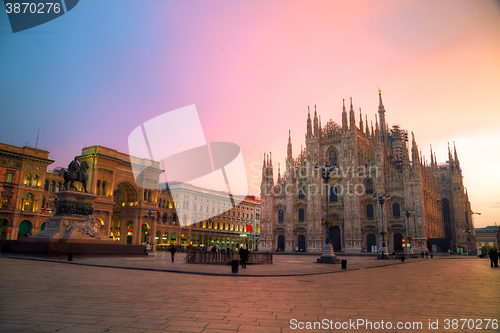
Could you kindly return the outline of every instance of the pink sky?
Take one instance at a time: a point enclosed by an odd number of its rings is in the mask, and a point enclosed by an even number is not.
[[[67,15],[25,33],[0,35],[0,43],[5,46],[0,58],[5,87],[0,87],[0,110],[6,114],[0,127],[0,141],[17,145],[35,141],[37,129],[41,129],[40,148],[49,150],[55,166],[64,166],[86,145],[102,145],[128,153],[127,139],[132,130],[143,123],[168,111],[195,104],[199,113],[207,141],[227,141],[239,144],[245,161],[251,193],[259,194],[260,190],[250,182],[258,176],[250,167],[254,163],[261,163],[264,152],[272,152],[274,164],[284,163],[288,133],[291,129],[295,157],[304,141],[308,106],[316,106],[324,126],[329,118],[341,124],[342,99],[352,97],[355,109],[361,108],[371,122],[377,112],[378,98],[377,87],[381,87],[388,125],[397,123],[415,135],[420,149],[428,160],[430,143],[440,163],[447,160],[447,143],[455,141],[473,209],[483,215],[474,217],[478,227],[500,223],[500,181],[496,174],[500,161],[500,3],[490,1],[299,1],[295,0],[249,1],[145,1],[120,0],[120,7],[114,2],[81,2]],[[64,124],[62,114],[73,114],[79,122],[77,127]],[[0,28],[5,29],[5,22],[0,19]],[[72,134],[72,140],[61,139]]]

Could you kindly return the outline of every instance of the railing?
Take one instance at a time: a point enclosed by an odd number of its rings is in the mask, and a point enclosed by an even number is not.
[[[187,254],[191,260],[186,260],[187,263],[202,264],[226,265],[230,264],[232,260],[240,260],[239,252],[235,251],[229,253],[221,251],[220,252],[204,251],[194,251]],[[250,253],[247,259],[247,264],[272,264],[273,262],[272,253],[262,252],[250,252]]]

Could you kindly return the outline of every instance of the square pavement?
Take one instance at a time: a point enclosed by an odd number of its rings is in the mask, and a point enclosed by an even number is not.
[[[170,262],[169,254],[157,253],[147,257],[75,257],[71,263],[59,258],[5,255],[0,255],[0,332],[262,332],[296,332],[316,322],[329,323],[329,327],[317,327],[314,331],[329,332],[354,330],[344,325],[358,321],[371,322],[373,327],[357,326],[357,332],[396,332],[409,331],[395,328],[396,323],[423,323],[419,332],[473,332],[466,324],[485,329],[487,319],[500,320],[500,268],[490,268],[489,260],[476,258],[451,257],[436,257],[432,259],[410,259],[403,263],[391,260],[380,261],[368,256],[338,257],[348,260],[348,270],[341,270],[340,265],[325,265],[313,263],[317,257],[308,255],[274,255],[275,265],[250,265],[231,276],[229,266],[199,265],[184,264],[182,254],[178,254],[174,263]],[[490,323],[488,332],[500,332]],[[386,326],[375,330],[374,325],[381,325],[382,320]],[[454,318],[458,324],[455,329],[450,326]],[[447,319],[451,329],[446,329]],[[429,327],[429,322],[439,325]]]

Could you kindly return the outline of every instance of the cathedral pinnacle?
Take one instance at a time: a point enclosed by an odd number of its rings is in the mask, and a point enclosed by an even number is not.
[[[346,132],[348,127],[347,122],[347,115],[345,107],[345,99],[343,99],[343,103],[342,120],[342,127],[344,132]]]
[[[459,160],[457,154],[456,145],[455,147],[455,142],[453,142],[454,148],[454,157],[455,163],[457,168],[460,168]]]
[[[292,158],[292,149],[291,136],[291,132],[289,129],[289,135],[287,149],[287,159],[289,162]]]
[[[307,131],[306,138],[311,138],[312,136],[312,129],[310,113],[309,106],[308,107],[308,112],[307,127]]]
[[[316,106],[315,104],[314,117],[314,136],[317,137],[318,137],[318,119],[317,115]]]
[[[351,131],[354,131],[355,126],[356,128],[355,121],[355,117],[352,102],[352,96],[350,99],[350,118],[349,127]]]
[[[384,106],[382,102],[381,91],[379,87],[379,105],[378,109],[380,125],[380,129],[381,133],[382,141],[385,141],[385,138],[387,134],[386,125],[385,114],[385,110]]]
[[[362,118],[361,107],[359,108],[360,118],[359,128],[361,132],[364,132],[363,122]]]

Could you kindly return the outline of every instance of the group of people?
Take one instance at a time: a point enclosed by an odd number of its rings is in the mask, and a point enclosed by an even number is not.
[[[250,254],[250,250],[242,246],[239,250],[238,252],[240,257],[242,268],[246,268],[247,261]],[[174,262],[175,254],[177,250],[175,246],[171,246],[169,250],[171,254],[171,261]],[[227,252],[227,253],[232,255],[232,251],[228,246],[227,250],[223,249],[221,251]],[[211,249],[211,252],[217,252],[217,249],[214,245]]]
[[[498,263],[499,259],[499,254],[497,251],[497,249],[490,249],[488,252],[488,257],[489,255],[491,267],[499,267]]]

